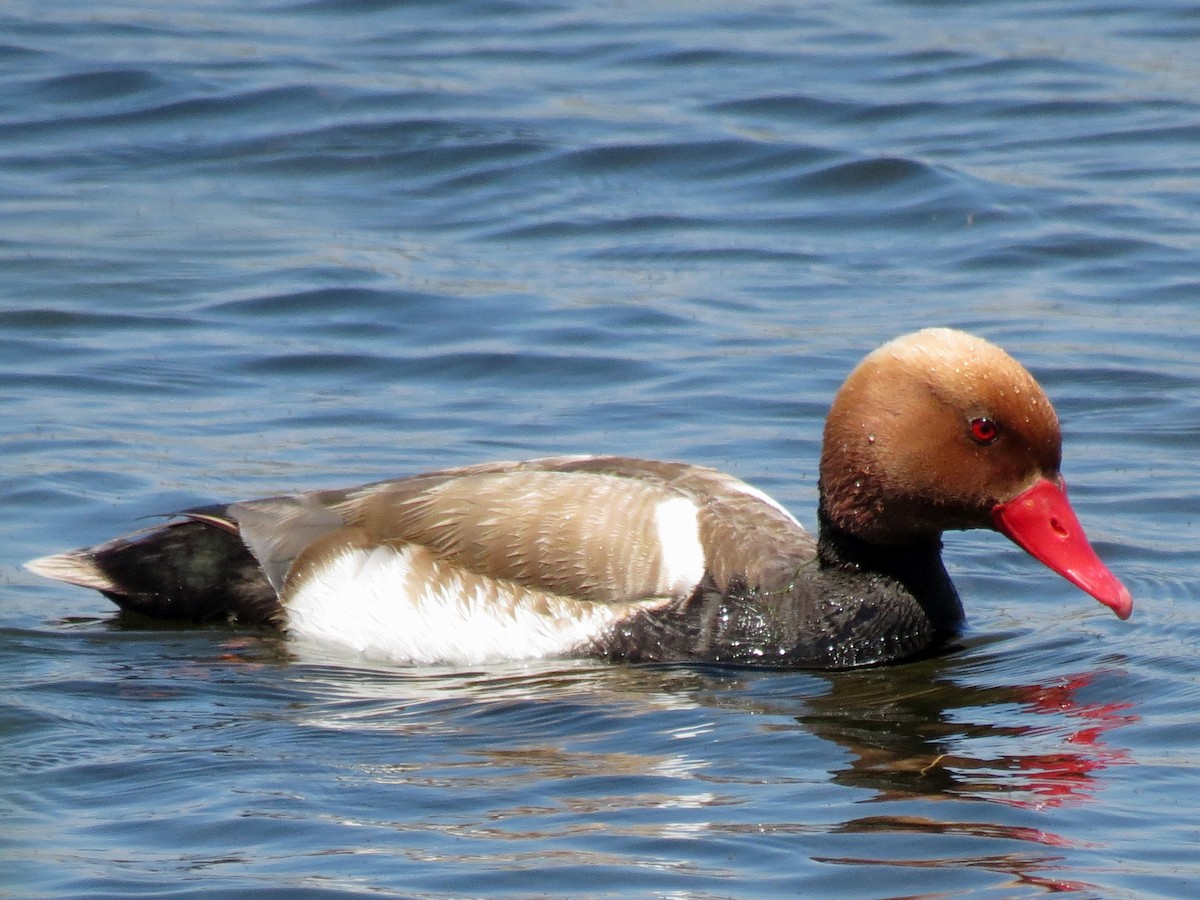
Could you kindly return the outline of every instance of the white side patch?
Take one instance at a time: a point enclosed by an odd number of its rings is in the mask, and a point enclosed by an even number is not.
[[[474,665],[488,662],[564,655],[578,650],[636,608],[636,604],[611,604],[574,600],[461,571],[437,559],[419,546],[348,548],[328,558],[293,584],[285,601],[288,633],[294,637],[339,645],[370,657],[405,663]]]
[[[700,540],[698,508],[689,498],[675,497],[659,503],[655,510],[655,519],[660,547],[662,566],[659,589],[661,594],[675,596],[688,596],[703,577],[706,567],[704,550]]]

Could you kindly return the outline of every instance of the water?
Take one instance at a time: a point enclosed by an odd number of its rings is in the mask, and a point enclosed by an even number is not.
[[[14,896],[812,896],[1194,896],[1199,887],[1196,548],[1200,210],[1200,16],[1186,3],[886,3],[778,5],[309,2],[100,5],[63,2],[0,10],[0,683],[0,884]],[[367,481],[444,465],[562,452],[620,452],[717,464],[763,487],[811,524],[820,426],[832,391],[863,352],[898,333],[933,323],[967,328],[1002,344],[1038,374],[1065,422],[1065,476],[1094,544],[1136,595],[1135,618],[1125,624],[994,534],[951,535],[946,553],[972,623],[958,652],[912,666],[831,675],[551,662],[470,670],[380,668],[250,630],[131,626],[100,596],[32,578],[20,561],[136,528],[139,516],[208,501]]]

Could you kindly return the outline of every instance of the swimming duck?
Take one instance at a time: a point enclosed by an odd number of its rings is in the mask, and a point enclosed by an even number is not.
[[[704,466],[612,456],[564,456],[467,466],[340,490],[315,491],[185,510],[161,525],[98,545],[34,560],[26,566],[38,574],[100,591],[127,612],[197,621],[220,619],[277,627],[297,639],[319,641],[398,662],[468,664],[508,659],[584,655],[634,661],[686,661],[831,669],[893,662],[937,651],[963,624],[963,608],[941,560],[941,534],[950,529],[993,528],[1125,619],[1132,611],[1132,595],[1095,555],[1068,501],[1060,472],[1061,428],[1048,398],[1025,368],[992,343],[959,331],[936,327],[900,337],[871,352],[850,374],[834,399],[824,430],[816,539],[778,502],[741,480]]]

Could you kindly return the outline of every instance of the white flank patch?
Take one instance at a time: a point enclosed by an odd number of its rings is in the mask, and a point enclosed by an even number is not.
[[[339,645],[369,657],[403,663],[474,665],[490,662],[565,655],[583,646],[633,609],[634,604],[608,604],[568,599],[462,571],[432,558],[425,549],[410,544],[404,547],[346,548],[304,575],[286,596],[287,630],[294,637]]]
[[[658,534],[662,564],[660,590],[663,595],[687,596],[704,576],[706,565],[705,553],[700,540],[698,508],[689,498],[677,497],[660,502],[655,509],[655,518]]]

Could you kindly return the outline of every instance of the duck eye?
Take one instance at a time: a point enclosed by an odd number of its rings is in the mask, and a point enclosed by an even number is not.
[[[976,442],[986,445],[995,441],[1000,433],[999,425],[993,419],[983,416],[971,419],[970,424],[971,435]]]

